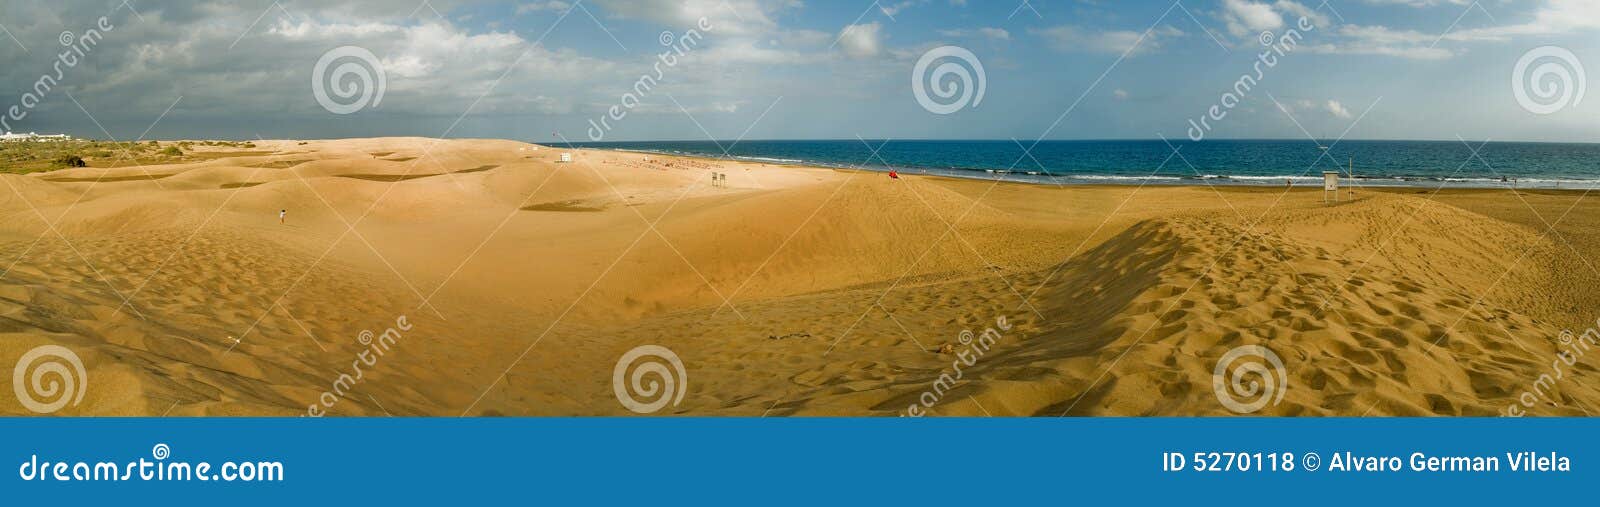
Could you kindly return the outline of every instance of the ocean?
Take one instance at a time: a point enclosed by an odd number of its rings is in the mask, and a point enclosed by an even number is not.
[[[1241,140],[1173,141],[1171,146],[1160,140],[1041,141],[1030,152],[1024,149],[1031,141],[1014,141],[858,140],[748,140],[736,143],[729,141],[671,141],[576,143],[578,147],[713,157],[727,156],[739,160],[922,173],[1058,184],[1110,183],[1283,185],[1289,179],[1300,185],[1320,183],[1323,171],[1339,171],[1351,185],[1436,187],[1600,188],[1600,144],[1491,142],[1483,145],[1453,141],[1379,141]]]

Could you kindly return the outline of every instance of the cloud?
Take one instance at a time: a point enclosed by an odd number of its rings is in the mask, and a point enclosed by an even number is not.
[[[1365,0],[1366,3],[1380,5],[1401,5],[1413,7],[1430,7],[1441,4],[1466,5],[1470,4],[1470,0],[1372,0]]]
[[[1126,90],[1120,89],[1115,89],[1113,92],[1113,96],[1118,100],[1127,100],[1130,95]]]
[[[883,52],[881,30],[882,26],[877,22],[846,26],[838,36],[838,47],[848,56],[854,58],[868,58],[877,56]]]
[[[1329,99],[1325,105],[1325,110],[1337,118],[1347,119],[1352,118],[1352,115],[1348,109],[1338,101]]]
[[[1065,52],[1091,52],[1134,55],[1152,52],[1160,48],[1162,40],[1183,36],[1184,32],[1170,26],[1164,26],[1149,31],[1149,33],[1124,30],[1098,31],[1070,25],[1064,25],[1043,29],[1030,29],[1028,32],[1044,39],[1054,49]]]
[[[1297,25],[1300,18],[1305,18],[1313,27],[1324,28],[1329,27],[1333,25],[1332,20],[1326,15],[1316,9],[1311,8],[1297,2],[1289,0],[1279,0],[1274,4],[1274,8],[1294,19],[1285,21],[1286,23]]]
[[[1385,56],[1421,60],[1435,60],[1451,58],[1456,54],[1448,49],[1439,47],[1435,42],[1440,38],[1409,30],[1396,30],[1382,26],[1344,25],[1330,33],[1337,39],[1326,43],[1304,45],[1302,49],[1311,53],[1332,54]]]
[[[1449,43],[1461,44],[1510,41],[1522,37],[1544,37],[1562,35],[1600,28],[1600,9],[1595,9],[1592,0],[1550,0],[1534,10],[1528,22],[1472,28],[1453,27],[1446,33],[1436,33],[1374,25],[1346,24],[1325,32],[1327,37],[1319,42],[1302,46],[1309,52],[1326,54],[1371,55],[1421,60],[1437,60],[1455,57],[1464,52]],[[1297,13],[1306,10],[1304,6],[1283,0],[1273,5],[1287,13]],[[1440,3],[1432,1],[1368,1],[1372,3],[1402,4],[1422,7]],[[1320,29],[1333,23],[1324,16],[1317,17],[1307,16]],[[1470,5],[1469,2],[1451,1],[1459,5]]]
[[[1006,30],[1001,28],[987,27],[981,27],[973,29],[955,29],[939,30],[940,34],[947,37],[965,38],[970,37],[978,37],[995,40],[1010,40],[1012,35]]]
[[[896,3],[890,3],[878,2],[879,9],[884,15],[892,17],[904,10],[914,5],[925,3],[925,0],[920,1],[914,0],[907,0]]]
[[[1331,99],[1323,101],[1304,99],[1288,100],[1279,101],[1277,105],[1281,110],[1290,115],[1323,113],[1335,118],[1348,119],[1353,118],[1352,114],[1340,101]]]
[[[550,0],[548,1],[538,1],[519,4],[515,10],[515,14],[519,16],[530,13],[540,11],[553,11],[562,12],[566,11],[573,6],[566,2],[558,0]]]
[[[760,36],[778,30],[779,26],[774,18],[781,13],[799,7],[800,3],[794,0],[589,0],[594,4],[601,6],[612,18],[644,20],[676,30],[692,27],[703,17],[707,19],[721,36]]]
[[[1263,31],[1276,30],[1284,26],[1284,17],[1269,4],[1253,2],[1246,0],[1224,0],[1222,17],[1230,34],[1236,37],[1253,37]]]

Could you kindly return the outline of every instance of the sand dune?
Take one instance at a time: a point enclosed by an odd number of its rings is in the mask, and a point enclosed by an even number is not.
[[[685,398],[657,415],[899,415],[921,402],[963,347],[962,330],[980,334],[1003,316],[1009,328],[924,410],[933,415],[1225,415],[1237,413],[1219,400],[1212,377],[1220,358],[1242,345],[1261,345],[1283,362],[1282,398],[1259,409],[1258,415],[1493,415],[1518,402],[1571,346],[1561,331],[1582,333],[1600,317],[1594,207],[1576,193],[1366,191],[1338,205],[1323,205],[1319,190],[1190,187],[1054,187],[732,162],[697,161],[629,153],[577,150],[575,164],[556,164],[559,149],[506,141],[395,139],[259,142],[255,153],[182,165],[70,170],[10,177],[0,202],[0,357],[7,365],[39,345],[67,346],[88,369],[84,399],[56,415],[295,415],[307,413],[370,346],[362,331],[380,336],[403,315],[410,328],[325,411],[334,415],[631,415],[613,393],[613,368],[624,352],[647,343],[667,347],[683,360],[688,376]],[[1533,415],[1584,415],[1600,407],[1599,355],[1578,359],[1538,392]],[[0,396],[0,414],[33,414],[11,396]],[[711,186],[711,171],[728,173],[727,187]]]

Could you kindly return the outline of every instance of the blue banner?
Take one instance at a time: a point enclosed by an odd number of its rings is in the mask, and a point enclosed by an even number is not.
[[[264,505],[395,502],[405,504],[493,500],[529,504],[996,504],[1011,503],[1282,501],[1289,504],[1390,503],[1406,500],[1483,502],[1570,499],[1586,504],[1596,479],[1596,419],[1299,419],[1277,418],[1197,419],[872,419],[590,418],[534,419],[78,419],[15,418],[0,420],[5,498],[10,506],[59,500],[211,505]]]

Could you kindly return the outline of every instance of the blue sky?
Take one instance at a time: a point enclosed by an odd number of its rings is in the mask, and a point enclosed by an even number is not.
[[[1,113],[53,70],[62,30],[81,35],[103,14],[115,27],[11,128],[103,138],[316,138],[397,135],[507,138],[549,142],[553,133],[574,141],[590,139],[591,123],[621,105],[627,117],[607,124],[605,140],[678,139],[934,138],[1033,139],[1182,138],[1246,73],[1262,77],[1206,134],[1208,138],[1490,139],[1508,141],[1600,141],[1600,97],[1577,100],[1578,83],[1600,67],[1600,1],[1557,0],[1463,2],[1454,0],[1208,1],[965,0],[833,1],[810,0],[354,1],[332,6],[310,1],[152,2],[27,0],[0,5]],[[923,55],[945,45],[969,50],[983,68],[984,96],[978,105],[936,115],[917,102],[911,74]],[[347,45],[370,50],[386,84],[381,100],[349,114],[333,114],[318,102],[311,79],[320,57]],[[1554,61],[1573,78],[1552,90],[1560,108],[1537,115],[1517,100],[1516,85],[1536,92],[1554,81],[1512,83],[1519,58],[1542,46],[1562,47],[1574,61]],[[633,88],[642,75],[654,75],[663,31],[679,38],[703,17],[712,28],[644,94]],[[1304,17],[1310,25],[1296,46],[1259,74],[1255,69],[1262,31],[1281,38]]]

